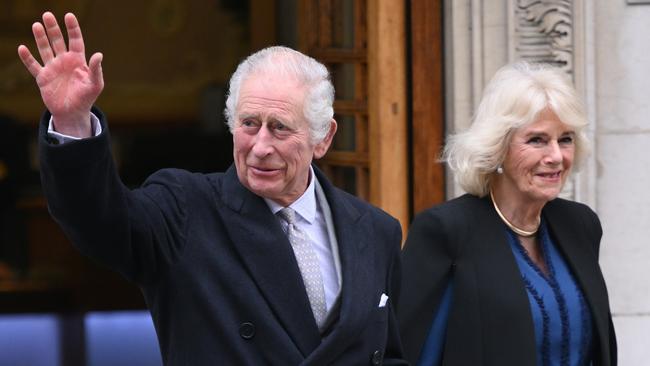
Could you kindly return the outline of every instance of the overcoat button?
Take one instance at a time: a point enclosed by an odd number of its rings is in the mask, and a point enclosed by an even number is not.
[[[253,323],[249,322],[245,322],[240,325],[239,329],[239,333],[242,338],[246,339],[250,339],[254,337],[255,333],[255,327]]]
[[[381,365],[382,361],[382,353],[378,350],[376,350],[372,355],[371,359],[372,365]]]

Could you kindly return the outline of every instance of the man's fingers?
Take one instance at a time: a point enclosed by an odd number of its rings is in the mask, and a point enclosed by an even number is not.
[[[58,24],[54,15],[50,12],[43,13],[43,24],[47,33],[47,36],[52,47],[52,49],[55,55],[62,54],[67,50],[63,36],[60,28]]]
[[[79,25],[78,21],[74,14],[71,13],[67,13],[64,18],[69,40],[69,51],[76,52],[84,54],[84,60],[85,58],[85,49],[81,29]]]
[[[99,52],[92,55],[89,61],[89,66],[91,77],[93,84],[97,86],[99,90],[103,89],[104,83],[103,78],[103,74],[101,64],[103,57],[102,53]]]
[[[35,22],[32,27],[32,30],[37,47],[42,60],[44,65],[45,64],[49,63],[54,57],[51,47],[44,28],[41,23]]]
[[[35,59],[27,47],[21,44],[18,48],[18,54],[21,60],[25,66],[32,75],[35,79],[40,72],[42,67]]]

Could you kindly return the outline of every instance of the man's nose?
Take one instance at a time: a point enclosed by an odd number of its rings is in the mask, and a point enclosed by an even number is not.
[[[274,142],[273,137],[269,130],[266,126],[262,126],[259,130],[255,137],[254,142],[252,149],[253,154],[258,158],[263,158],[269,155],[273,152],[273,144]]]

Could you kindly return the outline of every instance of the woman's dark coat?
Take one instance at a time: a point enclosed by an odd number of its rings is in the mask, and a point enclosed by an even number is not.
[[[453,277],[453,295],[443,355],[443,365],[466,366],[536,366],[536,347],[533,322],[528,297],[503,224],[497,215],[489,198],[466,195],[426,210],[416,217],[410,229],[403,254],[403,282],[398,314],[405,355],[414,364],[417,360],[448,279]],[[602,231],[598,216],[586,205],[561,199],[555,199],[547,204],[542,211],[553,240],[569,265],[588,303],[593,318],[593,366],[616,366],[616,340],[609,307],[607,290],[598,262],[599,247]]]

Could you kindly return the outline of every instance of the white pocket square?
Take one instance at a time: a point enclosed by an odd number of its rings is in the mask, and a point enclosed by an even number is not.
[[[380,308],[385,307],[389,298],[385,293],[382,293],[380,299],[378,307]]]

